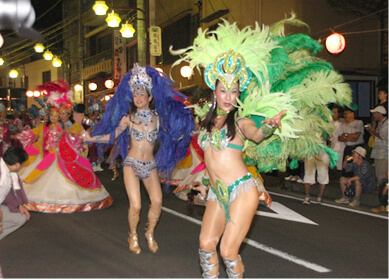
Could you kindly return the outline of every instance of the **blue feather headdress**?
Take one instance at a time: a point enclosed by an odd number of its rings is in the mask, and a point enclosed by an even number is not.
[[[190,110],[185,108],[184,102],[187,97],[181,93],[173,89],[173,82],[164,74],[151,67],[147,66],[141,68],[146,69],[147,76],[151,78],[151,84],[144,84],[144,86],[151,87],[151,93],[154,99],[155,108],[160,120],[160,125],[158,139],[159,149],[155,157],[159,174],[166,179],[168,186],[171,173],[177,164],[185,155],[190,143],[192,133],[195,129],[195,124]],[[123,116],[128,115],[133,98],[133,92],[130,84],[130,80],[135,81],[140,79],[137,77],[132,77],[136,72],[130,70],[122,79],[113,97],[108,101],[104,115],[94,128],[91,134],[92,136],[110,134],[110,140],[108,144],[99,144],[102,148],[113,145],[115,139],[115,130]],[[128,128],[120,134],[114,147],[118,154],[125,160],[129,147],[129,133]],[[134,69],[139,67],[136,63]]]

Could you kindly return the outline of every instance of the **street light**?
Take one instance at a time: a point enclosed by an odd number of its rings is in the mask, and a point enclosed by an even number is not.
[[[127,22],[122,24],[122,26],[120,30],[120,32],[122,35],[122,37],[127,38],[133,37],[133,36],[136,31],[133,27],[133,25],[129,23],[128,24],[128,20]]]
[[[56,56],[55,56],[52,61],[52,65],[55,67],[61,67],[62,63],[62,60]]]
[[[112,10],[112,12],[108,14],[107,19],[106,17],[106,21],[109,27],[118,27],[121,21],[121,19],[119,15]]]
[[[37,53],[41,53],[43,52],[45,48],[43,44],[41,43],[36,43],[34,47],[34,48]]]
[[[3,58],[0,57],[0,65],[1,67],[4,63],[5,62]]]
[[[43,55],[44,59],[47,60],[52,60],[53,58],[53,54],[50,50],[46,50]]]
[[[146,43],[146,14],[144,10],[145,9],[143,0],[137,0],[137,8],[116,8],[122,11],[137,11],[137,22],[136,22],[138,33],[137,31],[138,59],[138,63],[143,66],[146,65],[146,52],[147,48]],[[106,19],[106,21],[109,27],[118,27],[121,21],[121,19],[118,14],[117,14],[112,11],[112,13],[109,13]],[[134,33],[136,29],[131,29],[130,25],[127,30],[126,28],[127,23],[122,25],[123,32],[121,32],[123,37],[127,38],[126,36],[132,37],[130,32]],[[100,1],[95,1],[95,5],[92,7],[97,15],[96,9],[99,7]]]
[[[109,8],[106,4],[105,1],[95,1],[95,3],[92,8],[95,11],[96,15],[105,15],[106,13]]]
[[[17,70],[13,69],[9,72],[9,77],[12,78],[17,78],[19,73],[18,72]]]

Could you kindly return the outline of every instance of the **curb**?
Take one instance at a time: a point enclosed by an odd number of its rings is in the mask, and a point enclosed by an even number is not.
[[[290,181],[284,180],[284,175],[278,177],[270,175],[265,174],[261,174],[264,179],[264,183],[266,188],[270,190],[272,188],[279,188],[291,192],[305,196],[305,191],[304,184]],[[339,186],[339,178],[337,179],[336,177],[331,179],[330,183],[326,187],[324,192],[323,199],[329,200],[334,202],[336,198],[339,199],[342,195]],[[373,208],[379,206],[378,191],[377,187],[373,192],[369,193],[362,193],[360,200],[361,205]],[[311,188],[310,194],[312,197],[316,197],[319,189],[318,184],[314,184]]]

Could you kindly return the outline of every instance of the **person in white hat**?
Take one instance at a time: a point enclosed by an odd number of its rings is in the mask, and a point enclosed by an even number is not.
[[[366,126],[366,130],[375,138],[374,141],[370,158],[374,159],[374,163],[377,182],[379,182],[383,179],[387,178],[388,168],[388,126],[387,117],[385,116],[387,112],[384,106],[378,106],[371,110],[370,110],[373,116],[374,122],[377,122],[377,125],[375,129],[370,126]]]
[[[340,179],[340,185],[342,196],[340,199],[335,200],[336,203],[347,204],[354,207],[360,205],[360,197],[363,191],[367,193],[373,191],[376,185],[376,180],[374,170],[370,163],[365,160],[366,156],[366,149],[359,146],[353,150],[352,156],[347,155],[345,160],[342,166],[346,169],[346,173],[352,173],[352,177],[348,177],[342,176]],[[350,202],[349,197],[355,195],[354,200]]]

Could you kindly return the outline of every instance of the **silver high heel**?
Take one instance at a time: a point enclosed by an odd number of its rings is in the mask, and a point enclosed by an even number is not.
[[[203,273],[202,274],[203,278],[209,278],[214,279],[218,278],[219,274],[219,271],[218,273],[214,275],[210,275],[210,274],[213,270],[219,263],[217,262],[214,264],[210,263],[209,261],[211,258],[215,253],[216,252],[208,252],[202,249],[199,249],[200,261],[200,265],[202,269]]]
[[[230,278],[240,278],[240,276],[242,276],[244,272],[244,268],[243,266],[243,271],[240,273],[236,273],[233,271],[238,263],[241,261],[241,258],[239,254],[239,258],[238,260],[224,259],[223,260],[226,266],[226,271],[229,279]]]

